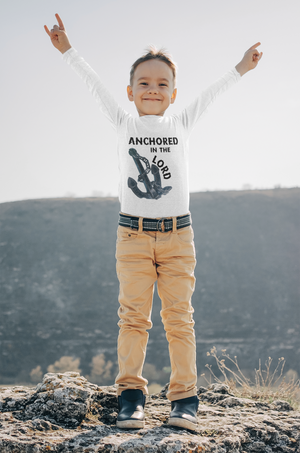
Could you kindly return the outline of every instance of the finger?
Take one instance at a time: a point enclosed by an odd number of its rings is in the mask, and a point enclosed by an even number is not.
[[[251,50],[255,48],[260,45],[262,44],[259,42],[255,44],[248,49]]]
[[[44,28],[48,35],[51,37],[51,34],[47,26],[45,25],[44,24]]]
[[[64,31],[65,29],[63,22],[58,14],[56,13],[55,15],[57,19],[60,29],[61,27]]]
[[[50,31],[52,33],[58,36],[60,36],[66,33],[65,32],[65,31],[60,29],[56,24]]]

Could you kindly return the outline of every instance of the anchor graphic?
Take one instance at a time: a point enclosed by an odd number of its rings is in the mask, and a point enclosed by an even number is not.
[[[129,148],[129,154],[133,159],[139,172],[138,182],[142,182],[145,186],[146,192],[141,191],[137,186],[137,182],[133,178],[129,177],[128,180],[128,186],[133,192],[136,196],[140,198],[155,199],[159,199],[163,195],[168,194],[172,188],[170,185],[164,188],[161,187],[161,179],[158,167],[153,163],[150,170],[149,160],[144,157],[139,155],[135,148]],[[148,173],[151,172],[154,177],[154,181],[151,182],[148,177]],[[141,161],[145,163],[146,168],[144,168]]]

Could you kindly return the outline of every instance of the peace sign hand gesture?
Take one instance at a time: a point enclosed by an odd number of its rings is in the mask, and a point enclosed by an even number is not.
[[[257,65],[261,58],[262,58],[263,52],[260,52],[255,48],[261,44],[260,41],[249,48],[245,53],[243,58],[240,63],[236,66],[237,71],[241,74],[241,76],[250,70],[254,69]]]
[[[65,53],[66,51],[72,47],[70,43],[63,23],[59,15],[55,14],[57,20],[59,25],[54,25],[50,32],[48,28],[45,24],[44,27],[45,30],[49,36],[54,47],[58,49],[61,53]]]

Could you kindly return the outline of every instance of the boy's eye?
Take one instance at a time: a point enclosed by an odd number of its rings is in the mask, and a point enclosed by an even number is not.
[[[148,85],[148,83],[144,82],[140,82],[140,85]],[[159,86],[166,86],[168,85],[164,83],[160,83],[162,84],[159,84]]]

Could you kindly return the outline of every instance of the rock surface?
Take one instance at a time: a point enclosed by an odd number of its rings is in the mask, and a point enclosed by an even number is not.
[[[49,373],[44,376],[43,381],[34,388],[18,387],[0,389],[0,453],[23,453],[57,452],[61,453],[124,452],[170,452],[211,452],[222,453],[233,452],[300,452],[300,412],[296,412],[286,401],[275,401],[271,404],[235,397],[226,385],[212,384],[208,389],[200,387],[198,393],[200,401],[198,413],[199,426],[196,431],[182,430],[168,426],[167,421],[171,403],[165,397],[167,385],[160,393],[149,396],[145,407],[146,419],[145,429],[135,430],[123,430],[116,428],[117,406],[116,389],[112,386],[100,387],[89,382],[85,378],[74,372]]]

